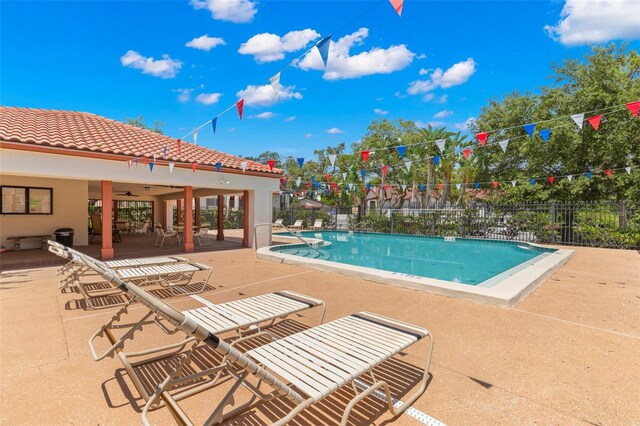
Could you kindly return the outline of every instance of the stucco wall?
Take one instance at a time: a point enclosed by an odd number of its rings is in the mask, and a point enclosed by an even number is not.
[[[0,215],[0,243],[7,248],[13,249],[13,242],[7,240],[7,237],[24,235],[53,234],[56,228],[69,227],[75,229],[74,245],[88,245],[87,216],[87,205],[88,185],[87,181],[16,176],[0,175],[0,185],[28,186],[53,188],[53,215]],[[40,248],[40,240],[31,240],[24,240],[21,244],[21,248]]]

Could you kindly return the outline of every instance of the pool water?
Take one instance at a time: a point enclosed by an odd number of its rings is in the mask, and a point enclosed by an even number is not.
[[[462,239],[447,242],[445,238],[364,233],[351,233],[344,231],[333,231],[313,232],[301,232],[301,237],[318,238],[331,243],[314,250],[302,244],[275,246],[270,249],[281,253],[389,271],[396,273],[437,279],[470,285],[481,285],[496,276],[529,264],[536,258],[548,255],[556,250],[532,246],[521,243],[501,241]]]

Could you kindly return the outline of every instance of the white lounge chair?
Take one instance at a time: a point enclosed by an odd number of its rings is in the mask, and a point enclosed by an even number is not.
[[[283,219],[281,218],[277,219],[276,220],[273,224],[273,226],[274,226],[278,227],[283,226]]]
[[[268,400],[280,397],[287,399],[296,406],[274,424],[285,425],[304,409],[346,386],[352,386],[356,395],[349,402],[343,412],[341,424],[346,425],[353,406],[369,395],[383,389],[391,414],[398,415],[412,405],[425,391],[429,381],[429,369],[433,347],[433,338],[426,329],[368,312],[362,312],[293,334],[244,353],[220,338],[192,317],[176,310],[133,283],[125,283],[112,272],[87,259],[87,264],[133,298],[141,301],[150,310],[149,315],[156,315],[174,326],[176,330],[194,338],[193,342],[179,358],[166,379],[158,385],[143,409],[142,418],[144,424],[149,425],[148,412],[163,401],[179,424],[192,424],[177,401],[194,393],[187,391],[179,397],[170,393],[169,385],[188,382],[192,377],[178,378],[184,368],[190,361],[198,344],[202,342],[223,357],[223,362],[231,368],[224,368],[235,380],[206,421],[207,425],[216,424],[243,412],[257,399]],[[392,400],[389,385],[375,376],[374,369],[385,361],[427,337],[428,341],[426,364],[417,390],[400,405]],[[242,385],[252,394],[249,400],[225,413],[226,406],[235,404],[234,395]],[[364,376],[369,376],[372,384],[359,393],[355,385]],[[268,393],[260,389],[263,384],[272,390]],[[65,251],[61,256],[72,256]],[[208,374],[218,374],[213,369]]]
[[[158,247],[162,247],[166,238],[170,238],[173,245],[173,239],[175,239],[179,245],[180,243],[179,236],[177,232],[172,230],[164,230],[160,224],[156,224],[155,227],[157,235],[154,246]]]
[[[194,237],[197,238],[198,242],[200,246],[207,245],[211,245],[211,240],[208,235],[209,229],[209,227],[199,227],[201,228],[197,231],[199,232],[194,233]]]
[[[322,230],[323,220],[321,219],[316,219],[311,229],[314,230]]]
[[[294,224],[290,226],[289,225],[289,229],[300,229],[300,231],[303,227],[303,220],[296,220]]]

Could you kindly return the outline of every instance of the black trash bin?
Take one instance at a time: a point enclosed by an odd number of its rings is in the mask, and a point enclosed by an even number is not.
[[[55,230],[54,234],[57,242],[65,246],[69,247],[73,247],[74,229],[70,228],[60,228]]]

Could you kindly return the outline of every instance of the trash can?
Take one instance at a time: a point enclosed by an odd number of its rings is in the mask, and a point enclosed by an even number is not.
[[[74,229],[70,228],[60,228],[55,230],[54,235],[55,233],[56,242],[68,247],[73,247]]]

